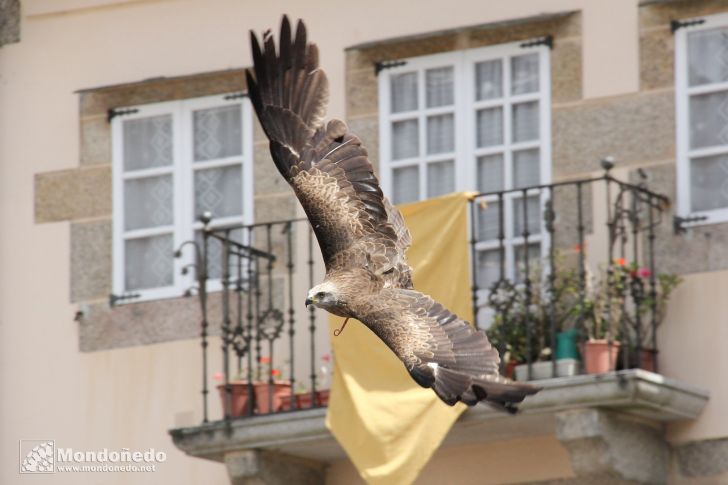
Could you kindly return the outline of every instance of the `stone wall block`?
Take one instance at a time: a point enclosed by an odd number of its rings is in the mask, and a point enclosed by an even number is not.
[[[35,219],[37,223],[110,216],[112,211],[112,193],[111,170],[110,165],[85,169],[76,169],[42,173],[35,175]]]
[[[70,285],[72,302],[86,301],[108,297],[111,292],[112,266],[112,225],[110,220],[71,224],[71,278]]]
[[[647,90],[671,87],[675,85],[674,58],[674,36],[666,24],[663,28],[641,32],[639,45],[640,63],[640,90]]]
[[[614,156],[622,166],[669,159],[675,156],[674,92],[669,91],[641,93],[602,99],[554,109],[552,121],[554,173],[555,178],[594,172],[596,161],[608,155]]]

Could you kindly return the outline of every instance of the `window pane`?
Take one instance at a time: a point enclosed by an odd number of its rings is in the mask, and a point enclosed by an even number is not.
[[[526,197],[526,206],[528,222],[528,229],[529,235],[534,235],[541,232],[541,224],[542,216],[540,204],[540,196],[534,195]],[[523,222],[524,218],[524,205],[523,198],[519,198],[513,200],[514,228],[514,236],[518,237],[523,236],[524,226]]]
[[[151,237],[132,239],[125,241],[125,287],[126,291],[169,286],[173,284],[173,235],[160,235]]]
[[[432,69],[426,70],[426,103],[427,107],[435,107],[452,105],[454,101],[453,78],[453,67],[443,67],[445,68]]]
[[[500,279],[500,249],[494,249],[492,250],[478,251],[477,258],[477,284],[480,289],[489,289],[494,283]]]
[[[690,144],[691,148],[697,148],[711,146],[728,144],[728,92],[718,92],[709,94],[690,96]]]
[[[538,54],[534,53],[511,58],[511,90],[512,94],[523,94],[539,91],[539,61]]]
[[[696,211],[710,210],[724,208],[728,207],[728,155],[712,156],[699,158],[691,160],[691,210]]]
[[[476,100],[484,100],[502,97],[502,64],[501,60],[493,60],[475,64],[475,84]]]
[[[208,240],[208,277],[212,279],[218,279],[222,277],[222,244],[220,240],[211,236]],[[231,281],[235,281],[239,277],[238,258],[230,256],[228,260],[230,262],[229,271]],[[236,242],[243,243],[243,229],[236,229],[230,232],[230,239]],[[249,275],[247,274],[248,268],[246,261],[242,260],[240,263],[243,279],[247,280]],[[195,239],[201,248],[202,240],[202,231],[195,231]]]
[[[417,109],[418,102],[417,79],[417,72],[409,72],[411,73],[395,74],[390,77],[391,87],[391,109],[392,113],[414,110]]]
[[[499,145],[503,143],[503,115],[501,107],[478,110],[477,115],[477,146],[480,147]]]
[[[397,168],[393,170],[393,198],[394,204],[406,203],[419,200],[419,170],[417,166],[409,167]]]
[[[499,228],[499,222],[500,218],[499,211],[500,204],[497,202],[492,202],[476,204],[478,211],[478,241],[484,241],[497,239],[500,231]]]
[[[539,113],[538,102],[529,102],[517,104],[513,106],[513,142],[521,142],[539,139]]]
[[[688,54],[688,79],[691,86],[728,81],[728,29],[723,28],[689,33],[687,46]]]
[[[194,177],[195,203],[195,211],[194,218],[196,219],[206,211],[210,211],[215,217],[238,216],[242,214],[242,166],[236,165],[196,171]]]
[[[441,195],[448,194],[455,190],[455,180],[454,165],[453,161],[429,163],[427,166],[427,198],[437,197]]]
[[[241,109],[239,105],[220,107],[194,111],[193,115],[194,133],[194,161],[202,161],[242,155],[242,128]]]
[[[127,120],[123,122],[123,167],[126,172],[136,170],[171,165],[173,159],[172,140],[172,115],[162,115],[151,117]]]
[[[501,154],[490,155],[478,157],[478,181],[477,190],[481,192],[490,192],[504,189],[504,180],[503,157],[502,153]]]
[[[517,151],[513,153],[514,171],[513,178],[514,184],[514,188],[523,188],[540,184],[540,161],[538,149]]]
[[[155,227],[173,224],[173,183],[171,175],[158,176],[128,180],[124,181],[124,228],[128,230]]]
[[[532,282],[536,278],[538,278],[538,271],[541,261],[541,247],[539,243],[528,244],[528,258],[529,278]],[[523,245],[515,247],[515,278],[516,282],[520,282],[525,281],[526,255]]]
[[[454,117],[451,113],[445,115],[431,116],[427,118],[427,150],[428,154],[446,153],[454,151]]]
[[[419,156],[419,145],[418,120],[404,120],[406,121],[394,122],[392,125],[392,154],[394,160],[403,159]]]

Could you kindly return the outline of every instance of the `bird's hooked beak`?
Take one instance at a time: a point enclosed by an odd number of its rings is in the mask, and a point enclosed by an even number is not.
[[[306,308],[307,308],[314,303],[315,303],[315,300],[311,297],[307,297],[305,301],[305,304]]]

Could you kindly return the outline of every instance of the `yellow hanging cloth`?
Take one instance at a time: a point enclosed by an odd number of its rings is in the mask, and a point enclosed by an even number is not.
[[[422,388],[413,381],[399,359],[362,323],[351,321],[340,336],[334,337],[332,331],[343,323],[342,317],[330,316],[329,323],[335,366],[326,425],[346,452],[364,480],[373,485],[392,484],[400,485],[412,483],[466,407],[459,402],[454,408],[442,403],[432,390]],[[467,207],[470,193],[457,193],[399,207],[412,236],[413,243],[407,253],[408,261],[413,268],[415,289],[431,296],[465,320],[472,321],[467,236]]]

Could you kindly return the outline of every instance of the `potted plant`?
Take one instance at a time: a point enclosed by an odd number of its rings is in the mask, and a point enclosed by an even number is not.
[[[559,271],[549,275],[542,275],[539,266],[535,264],[531,268],[532,279],[529,296],[527,298],[525,285],[502,285],[495,298],[489,299],[502,309],[494,315],[492,326],[486,332],[491,342],[501,353],[505,364],[503,371],[507,378],[515,374],[517,380],[533,380],[574,375],[579,371],[578,355],[576,351],[576,339],[578,335],[576,325],[579,308],[578,273],[574,271]],[[552,355],[552,326],[555,333],[556,353]],[[528,360],[532,363],[529,372]],[[530,344],[526,339],[530,333]],[[526,330],[530,325],[530,332]]]
[[[651,285],[652,274],[649,268],[630,265],[630,279],[631,311],[626,312],[625,317],[629,334],[630,348],[629,363],[631,367],[638,367],[653,372],[657,369],[656,362],[657,351],[653,348],[654,344],[654,333],[665,318],[668,301],[675,288],[682,282],[682,278],[675,274],[662,273],[655,275],[654,281],[655,285],[653,295]]]
[[[228,406],[227,389],[230,388],[229,410],[226,414],[232,417],[249,416],[253,412],[257,414],[265,414],[282,410],[285,406],[284,399],[291,394],[291,386],[290,381],[280,379],[281,371],[271,367],[271,358],[262,355],[258,360],[258,365],[254,372],[250,372],[245,368],[241,368],[228,384],[223,383],[223,374],[218,372],[212,378],[221,383],[216,386],[219,392],[224,412]]]
[[[275,369],[271,367],[271,361],[270,357],[262,356],[257,360],[259,361],[258,372],[258,378],[254,383],[256,409],[258,413],[263,414],[280,411],[284,408],[283,397],[291,394],[291,385],[290,381],[280,379],[281,373],[279,369]],[[263,377],[267,377],[267,381],[262,380]]]
[[[584,366],[586,374],[598,374],[615,371],[620,345],[618,331],[624,315],[626,292],[629,273],[622,258],[609,267],[599,281],[595,283],[587,268],[587,297],[584,301],[582,310],[584,327],[588,340],[582,344],[582,354],[584,361]]]
[[[216,386],[220,397],[223,409],[223,413],[231,417],[238,417],[251,415],[254,409],[251,403],[254,404],[250,399],[251,391],[254,387],[247,379],[247,371],[241,371],[226,385],[222,382]],[[213,380],[219,382],[223,381],[223,377],[222,373],[218,372],[213,375]],[[229,408],[227,414],[225,411],[227,405],[226,390],[228,386],[230,390],[230,395]]]

